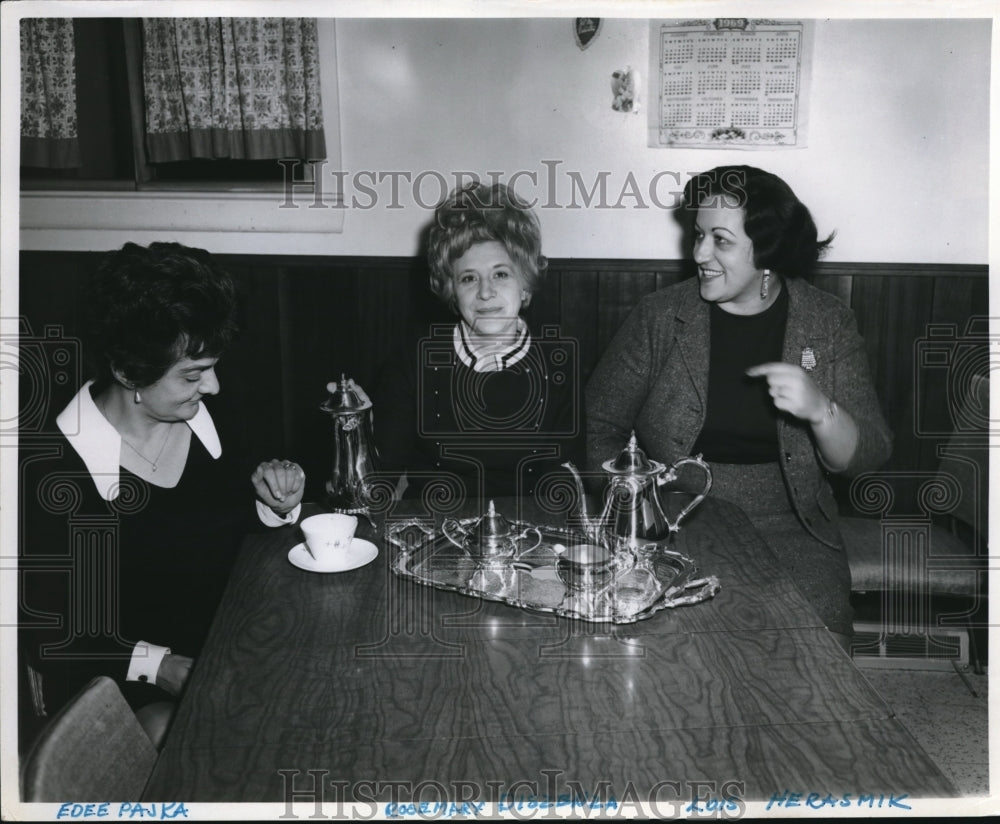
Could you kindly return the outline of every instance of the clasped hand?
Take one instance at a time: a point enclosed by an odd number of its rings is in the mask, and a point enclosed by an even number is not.
[[[250,478],[258,498],[276,513],[283,516],[292,510],[300,503],[304,493],[305,481],[305,473],[299,465],[291,461],[274,459],[258,465]]]
[[[822,421],[828,407],[829,402],[806,371],[799,366],[783,362],[770,362],[751,367],[744,373],[750,377],[763,377],[767,381],[769,393],[776,408],[797,418],[816,424]]]

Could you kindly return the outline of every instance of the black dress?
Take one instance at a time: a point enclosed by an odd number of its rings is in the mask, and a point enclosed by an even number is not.
[[[385,368],[372,394],[374,431],[384,477],[395,478],[406,471],[408,485],[404,494],[410,497],[435,487],[435,494],[480,497],[533,496],[546,493],[552,482],[569,477],[560,464],[568,460],[582,462],[584,425],[582,396],[574,347],[548,327],[532,338],[525,357],[500,371],[477,372],[464,364],[455,351],[452,325],[433,327],[429,335],[409,341]]]
[[[139,640],[170,647],[173,653],[194,657],[199,654],[242,538],[248,530],[264,528],[256,517],[247,468],[235,449],[214,459],[193,432],[187,461],[177,486],[168,489],[152,485],[125,469],[120,469],[118,496],[109,501],[101,495],[85,463],[66,438],[57,432],[44,440],[22,444],[19,529],[20,567],[19,638],[23,657],[42,674],[45,702],[50,714],[97,674],[114,676],[133,706],[165,697],[165,693],[150,685],[124,681],[133,647]]]

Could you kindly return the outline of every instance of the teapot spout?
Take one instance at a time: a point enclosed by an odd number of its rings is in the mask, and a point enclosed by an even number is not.
[[[572,475],[578,496],[578,507],[571,519],[577,521],[587,536],[592,537],[600,528],[600,523],[595,521],[591,516],[588,510],[586,495],[582,478],[577,468],[573,462],[569,461],[562,464]]]

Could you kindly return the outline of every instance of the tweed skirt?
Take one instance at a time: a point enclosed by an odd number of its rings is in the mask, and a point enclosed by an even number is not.
[[[778,463],[756,464],[728,464],[712,463],[713,484],[710,495],[736,504],[741,507],[806,598],[830,630],[848,636],[853,635],[853,610],[850,603],[851,576],[845,551],[834,549],[817,540],[804,528],[791,506]]]

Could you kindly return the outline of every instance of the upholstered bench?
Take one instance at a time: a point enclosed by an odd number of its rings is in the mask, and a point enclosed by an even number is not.
[[[982,668],[971,614],[985,610],[985,558],[977,554],[973,546],[942,526],[929,522],[850,517],[839,520],[852,577],[852,598],[856,608],[854,654],[860,660],[883,659],[872,664],[928,667],[971,664],[978,674]]]
[[[852,577],[852,592],[859,593],[905,590],[916,587],[925,589],[930,597],[975,597],[983,564],[972,547],[944,527],[934,524],[927,525],[870,518],[847,517],[839,519]]]
[[[946,400],[954,430],[936,449],[940,461],[936,471],[927,473],[914,469],[886,469],[861,475],[851,482],[849,498],[852,510],[871,517],[841,517],[840,524],[852,576],[853,599],[871,608],[873,592],[878,595],[878,635],[930,636],[949,627],[967,632],[973,665],[980,670],[973,628],[986,625],[989,451],[989,376],[971,371],[951,389]]]

